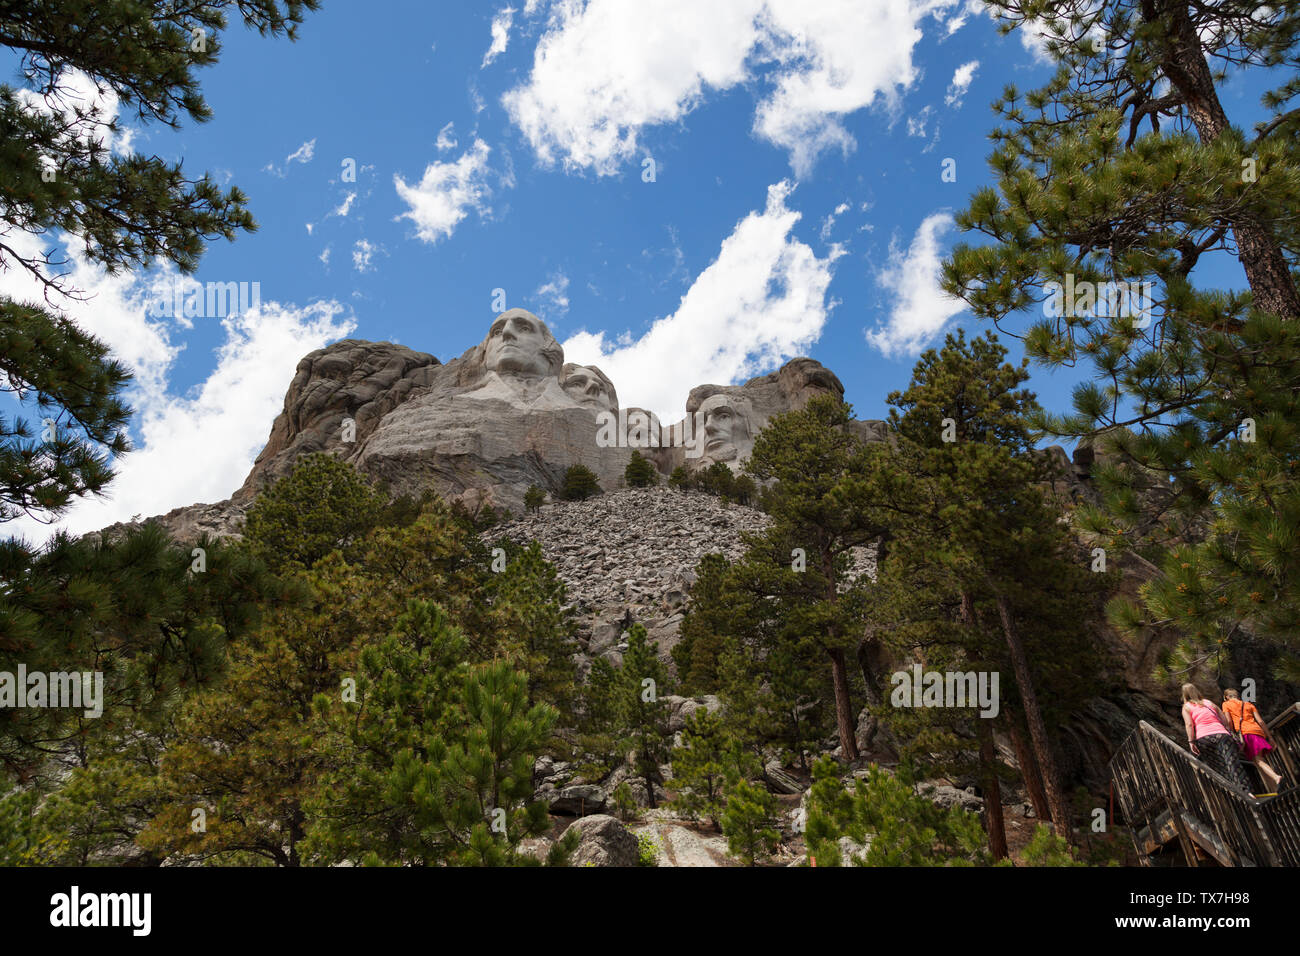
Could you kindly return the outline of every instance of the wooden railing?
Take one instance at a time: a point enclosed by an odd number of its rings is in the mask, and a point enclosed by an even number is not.
[[[1277,745],[1277,760],[1272,759],[1273,753],[1267,755],[1274,770],[1281,774],[1292,786],[1300,784],[1300,767],[1297,767],[1297,761],[1300,757],[1300,703],[1294,703],[1267,722],[1268,729]]]
[[[1256,798],[1211,768],[1144,720],[1115,753],[1110,765],[1120,809],[1132,831],[1134,842],[1143,864],[1154,850],[1177,837],[1187,865],[1197,866],[1201,855],[1207,855],[1223,866],[1300,866],[1300,788],[1286,785],[1276,797]],[[1275,736],[1283,744],[1281,733],[1300,735],[1300,708],[1292,707],[1298,717],[1280,724]]]

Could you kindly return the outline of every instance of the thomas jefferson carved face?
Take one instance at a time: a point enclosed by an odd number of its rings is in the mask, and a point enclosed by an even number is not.
[[[484,364],[487,369],[500,373],[510,373],[526,376],[556,375],[562,362],[562,352],[558,344],[542,321],[524,309],[512,309],[500,315],[492,325],[484,345]]]
[[[614,410],[617,406],[617,400],[611,383],[601,372],[593,367],[570,364],[566,364],[561,375],[561,385],[565,392],[578,403],[596,410]]]
[[[747,403],[726,394],[720,393],[710,397],[700,404],[696,414],[702,416],[704,428],[704,457],[715,462],[733,461],[753,444],[748,415]]]

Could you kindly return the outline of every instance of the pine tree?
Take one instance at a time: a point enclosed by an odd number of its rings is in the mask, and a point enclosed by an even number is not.
[[[639,451],[634,450],[625,471],[624,477],[627,485],[634,488],[651,487],[657,485],[659,476],[651,462],[642,456]]]
[[[132,722],[143,732],[148,721],[168,710],[172,695],[206,685],[218,678],[224,668],[226,644],[254,627],[266,609],[291,603],[294,596],[241,548],[203,538],[189,545],[177,544],[155,524],[146,524],[115,535],[72,538],[60,534],[38,552],[11,540],[0,545],[0,670],[15,673],[20,662],[33,672],[99,672],[103,678],[102,716],[86,718],[82,710],[63,708],[0,708],[0,767],[26,781],[57,751],[77,766],[87,766],[100,740],[118,741]]]
[[[804,766],[806,749],[813,749],[828,729],[824,714],[834,711],[833,697],[827,697],[822,650],[797,628],[786,627],[786,601],[772,599],[779,591],[774,584],[788,569],[789,546],[762,539],[733,565],[720,555],[705,555],[700,561],[673,657],[685,690],[694,694],[715,693],[722,697],[725,728],[750,752],[758,756],[776,745]]]
[[[739,740],[728,733],[721,716],[701,708],[687,717],[680,746],[673,747],[671,754],[674,788],[678,791],[673,803],[674,808],[692,818],[707,818],[715,828],[720,828],[721,814],[726,805],[725,789],[757,774],[759,769],[757,760],[742,750]]]
[[[848,655],[857,651],[860,640],[866,582],[849,579],[849,559],[854,548],[871,544],[883,531],[869,516],[859,475],[869,451],[848,429],[852,408],[837,399],[817,395],[802,409],[774,417],[757,437],[746,472],[760,480],[777,479],[778,489],[768,496],[766,506],[773,522],[765,538],[768,553],[785,551],[769,568],[767,584],[785,605],[786,631],[792,638],[813,640],[822,650],[831,672],[838,734],[845,759],[857,759],[856,726],[857,712],[852,704]],[[802,567],[790,559],[794,546],[805,552]]]
[[[853,792],[847,791],[840,777],[840,769],[833,759],[824,756],[814,767],[814,783],[808,798],[806,836],[809,852],[819,867],[842,865],[839,841],[844,836],[868,849],[848,862],[855,866],[988,866],[991,860],[983,848],[983,833],[977,817],[955,806],[944,810],[916,791],[910,769],[904,764],[893,775],[872,764],[865,778],[856,780]]]
[[[262,34],[295,36],[305,13],[318,7],[318,0],[217,0],[197,6],[155,2],[106,4],[92,0],[32,0],[0,17],[0,45],[9,49],[24,80],[25,91],[0,83],[0,225],[32,234],[66,232],[85,242],[85,258],[113,272],[166,260],[187,274],[195,272],[206,240],[256,228],[244,195],[236,186],[224,192],[208,174],[194,180],[156,155],[111,155],[106,144],[121,132],[116,120],[76,102],[72,77],[79,70],[112,95],[139,122],[178,127],[182,116],[201,123],[212,115],[201,94],[195,71],[218,61],[228,9]],[[32,404],[41,421],[35,428],[23,418],[0,420],[0,523],[25,512],[48,518],[60,514],[76,496],[102,493],[113,475],[109,460],[129,450],[125,429],[130,412],[121,397],[131,377],[100,340],[82,331],[52,304],[61,295],[75,302],[80,294],[44,252],[21,254],[10,244],[0,248],[0,268],[20,268],[41,282],[46,301],[24,303],[0,296],[0,366],[7,391]]]
[[[669,759],[672,735],[668,729],[669,713],[664,696],[671,691],[671,679],[667,667],[659,660],[657,643],[649,641],[644,625],[637,623],[630,629],[627,648],[617,668],[603,657],[594,661],[584,692],[584,741],[588,749],[615,763],[621,762],[625,753],[632,752],[635,772],[644,782],[650,808],[657,806],[655,788],[663,782],[659,767]]]
[[[529,703],[547,702],[566,715],[572,708],[576,675],[574,656],[577,646],[570,633],[570,616],[566,611],[566,588],[553,565],[546,561],[538,542],[532,541],[523,549],[509,541],[503,541],[507,555],[505,571],[491,576],[490,595],[498,640],[495,651],[528,675]]]
[[[537,512],[545,501],[546,494],[544,490],[536,485],[531,485],[524,495],[524,503],[526,512],[533,513]]]
[[[467,727],[452,746],[434,748],[428,799],[417,784],[415,799],[425,805],[435,825],[441,825],[456,844],[447,861],[453,865],[498,866],[526,862],[517,848],[522,839],[543,833],[548,827],[546,803],[532,800],[532,769],[555,725],[559,713],[547,704],[528,705],[526,678],[503,661],[478,666],[467,681],[462,695]]]
[[[1300,10],[1251,4],[1008,2],[997,2],[1009,28],[1053,20],[1059,71],[1045,87],[1024,97],[1011,87],[995,108],[1002,119],[991,161],[998,185],[978,192],[957,220],[963,229],[992,237],[990,245],[957,247],[944,268],[944,288],[965,299],[978,316],[997,322],[1017,311],[1043,309],[1026,334],[1026,352],[1048,368],[1090,360],[1098,381],[1075,389],[1073,415],[1042,415],[1039,425],[1050,434],[1084,438],[1097,452],[1094,476],[1105,495],[1105,509],[1080,509],[1079,524],[1113,552],[1134,548],[1159,564],[1163,575],[1142,590],[1140,607],[1117,602],[1115,622],[1133,633],[1158,623],[1179,626],[1187,638],[1177,658],[1222,664],[1236,634],[1253,631],[1294,651],[1300,607],[1294,540],[1300,532],[1294,465],[1297,453],[1294,397],[1300,387],[1300,297],[1295,273],[1300,237],[1292,212],[1300,202],[1300,112],[1291,107],[1300,86],[1292,76],[1262,98],[1270,117],[1249,133],[1233,123],[1217,89],[1227,74],[1211,67],[1212,62],[1257,74],[1295,61]],[[1197,264],[1221,251],[1237,255],[1249,292],[1198,288]]]
[[[589,468],[580,464],[575,464],[566,470],[561,493],[562,498],[569,501],[582,500],[601,493],[597,477]]]
[[[727,789],[726,807],[722,814],[721,827],[727,839],[729,850],[748,867],[772,853],[780,840],[780,833],[776,826],[777,801],[766,788],[740,779]]]
[[[1068,668],[1091,665],[1077,595],[1097,591],[1103,582],[1091,581],[1078,548],[1059,521],[1059,506],[1047,497],[1042,484],[1053,476],[1046,458],[1033,450],[1028,418],[1038,409],[1032,393],[1018,388],[1028,377],[1024,368],[1001,363],[1006,351],[992,335],[968,343],[961,333],[948,336],[942,351],[928,350],[919,360],[909,389],[890,395],[891,424],[900,439],[895,454],[876,459],[872,497],[890,525],[887,559],[901,565],[892,576],[910,587],[919,574],[933,575],[940,594],[948,593],[946,640],[959,647],[968,662],[1007,662],[1015,678],[1014,687],[1058,831],[1069,840],[1072,835],[1070,816],[1041,700],[1042,667],[1032,660],[1027,632],[1040,609],[1065,629],[1040,656],[1069,661]],[[980,725],[983,774],[990,785],[996,784],[996,769],[988,729]],[[990,818],[990,838],[1001,854],[1000,813]],[[1002,638],[1001,652],[987,639],[990,632]],[[1074,700],[1066,685],[1064,701]]]
[[[335,554],[323,560],[303,578],[313,591],[311,606],[272,613],[261,627],[233,647],[224,685],[188,699],[177,722],[177,739],[160,759],[164,806],[136,838],[146,850],[165,856],[245,863],[257,859],[292,868],[304,864],[301,848],[309,824],[304,802],[320,774],[336,756],[314,746],[310,726],[316,695],[345,693],[344,676],[353,673],[354,642],[370,628],[355,593],[361,584]],[[193,828],[194,810],[204,811],[205,829]]]
[[[385,503],[382,497],[353,466],[328,454],[316,453],[298,459],[289,473],[272,484],[259,495],[247,513],[243,534],[250,551],[276,570],[287,568],[308,568],[335,549],[339,549],[346,559],[355,559],[365,534],[378,524]]]

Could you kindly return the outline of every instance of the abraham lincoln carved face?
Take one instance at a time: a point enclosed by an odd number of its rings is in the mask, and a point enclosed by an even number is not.
[[[713,462],[731,462],[752,449],[753,439],[749,418],[751,414],[746,400],[723,393],[718,393],[711,396],[700,404],[696,414],[703,420],[704,434],[704,457]]]

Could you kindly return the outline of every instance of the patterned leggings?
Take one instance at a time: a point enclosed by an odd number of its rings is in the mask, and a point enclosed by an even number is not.
[[[1198,738],[1196,742],[1202,760],[1217,772],[1249,793],[1253,792],[1253,787],[1241,766],[1239,748],[1234,739],[1229,734],[1223,733]]]

